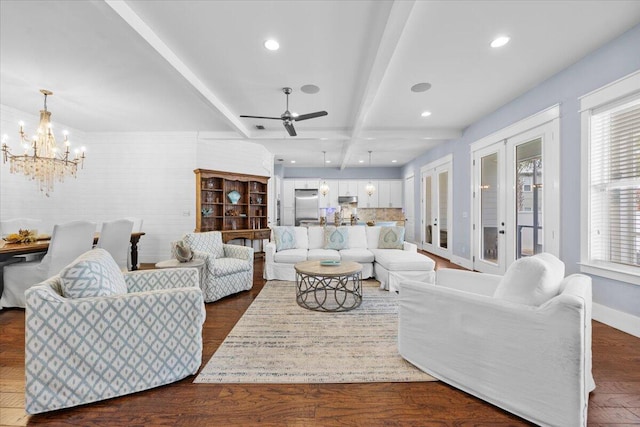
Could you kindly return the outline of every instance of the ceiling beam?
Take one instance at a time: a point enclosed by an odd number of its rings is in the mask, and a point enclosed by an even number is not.
[[[105,0],[106,4],[110,6],[125,22],[145,40],[201,94],[209,104],[223,116],[231,127],[241,134],[243,138],[250,138],[250,132],[246,127],[222,102],[198,77],[158,36],[123,0]]]
[[[359,137],[370,109],[373,104],[400,40],[408,21],[414,6],[416,0],[395,0],[391,8],[383,34],[380,41],[376,55],[368,75],[367,82],[358,109],[352,129],[351,139],[343,144],[341,170],[345,168],[353,151],[354,144]]]

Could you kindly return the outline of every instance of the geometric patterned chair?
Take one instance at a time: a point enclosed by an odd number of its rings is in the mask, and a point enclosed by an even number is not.
[[[34,414],[88,403],[136,392],[171,383],[196,373],[202,362],[202,327],[205,317],[203,296],[198,286],[199,278],[196,269],[169,269],[128,272],[122,273],[108,253],[101,249],[91,250],[90,269],[79,269],[77,261],[59,274],[26,290],[25,371],[26,375],[25,404],[26,413]],[[125,289],[118,292],[99,292],[104,296],[82,297],[66,297],[69,276],[78,283],[99,282],[107,288],[122,279]]]
[[[253,248],[237,245],[223,244],[221,233],[217,231],[198,233],[187,233],[183,238],[183,242],[187,244],[193,252],[194,258],[205,260],[205,266],[201,285],[205,302],[212,302],[229,295],[251,289],[253,285],[253,274],[254,252]],[[175,245],[172,249],[173,258],[175,254]]]

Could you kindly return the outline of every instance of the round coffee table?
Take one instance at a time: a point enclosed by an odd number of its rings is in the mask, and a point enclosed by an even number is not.
[[[357,308],[362,302],[362,265],[356,262],[349,261],[330,266],[322,265],[320,261],[305,261],[295,264],[296,276],[296,301],[301,307],[315,311],[332,312],[348,311]]]

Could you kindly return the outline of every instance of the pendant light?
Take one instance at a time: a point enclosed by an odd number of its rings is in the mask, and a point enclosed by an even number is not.
[[[329,192],[330,189],[328,185],[324,179],[322,183],[319,188],[319,191],[322,196],[326,196]],[[323,151],[323,170],[325,169],[326,163],[326,151]]]
[[[365,188],[365,191],[366,193],[369,197],[373,195],[375,191],[375,187],[371,180],[370,179]],[[371,168],[371,157],[372,151],[368,151],[369,155],[369,168]]]

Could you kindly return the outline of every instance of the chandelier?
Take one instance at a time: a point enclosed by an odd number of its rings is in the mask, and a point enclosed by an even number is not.
[[[329,186],[326,182],[326,180],[325,179],[321,185],[320,184],[319,191],[322,196],[326,196],[329,192],[330,190]],[[326,151],[323,151],[323,169],[325,168],[326,162]]]
[[[366,193],[369,197],[373,195],[375,191],[375,187],[371,180],[370,180],[365,187],[365,191]],[[368,151],[369,155],[369,168],[371,168],[371,155],[372,151]]]
[[[51,113],[47,109],[47,96],[52,95],[51,91],[41,89],[40,91],[44,96],[44,109],[40,111],[40,122],[35,135],[31,139],[24,131],[24,122],[19,123],[20,128],[19,132],[21,144],[25,151],[21,154],[12,154],[6,143],[8,136],[4,134],[2,141],[3,164],[9,160],[11,173],[24,174],[28,179],[37,181],[39,189],[48,196],[53,189],[55,179],[62,183],[67,175],[75,177],[79,164],[82,169],[85,156],[85,151],[84,147],[75,150],[73,159],[70,155],[70,144],[67,131],[63,131],[64,139],[64,149],[60,150],[56,143],[50,120]]]

